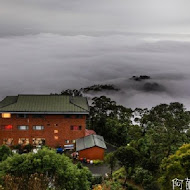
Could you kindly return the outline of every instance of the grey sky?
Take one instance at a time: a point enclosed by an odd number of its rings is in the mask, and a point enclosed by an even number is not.
[[[82,32],[94,32],[99,31],[103,32],[107,31],[124,32],[146,32],[167,33],[190,33],[190,13],[189,9],[190,5],[190,0],[114,0],[70,0],[72,1],[64,0],[34,0],[30,1],[26,0],[0,0],[0,16],[1,34],[17,34],[47,32],[75,32],[73,33]]]
[[[119,86],[122,90],[115,94],[107,94],[112,98],[129,107],[150,107],[160,103],[168,103],[172,101],[180,101],[190,110],[190,104],[189,100],[190,92],[190,21],[189,0],[92,0],[73,0],[69,1],[63,0],[0,0],[0,97],[2,98],[7,95],[16,95],[19,93],[55,93],[67,88],[79,88],[99,83],[113,83]],[[162,90],[148,92],[143,89],[145,82],[138,83],[128,79],[134,75],[145,75],[151,75],[150,84],[160,84]]]

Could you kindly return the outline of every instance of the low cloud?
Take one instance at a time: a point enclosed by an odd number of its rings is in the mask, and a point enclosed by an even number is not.
[[[169,103],[175,101],[183,102],[187,108],[190,109],[190,104],[189,100],[190,94],[190,78],[189,74],[190,68],[190,57],[189,53],[190,49],[190,37],[187,35],[176,36],[158,35],[152,35],[148,37],[144,34],[132,35],[122,34],[118,35],[94,36],[81,35],[69,36],[54,34],[51,33],[47,34],[41,33],[36,35],[29,35],[13,37],[0,38],[0,95],[1,99],[7,95],[11,95],[35,93],[58,93],[67,88],[80,88],[95,84],[104,84],[109,83],[117,85],[121,90],[113,93],[107,92],[105,93],[118,102],[128,107],[151,107],[161,103]],[[151,79],[144,81],[134,81],[130,79],[133,76],[139,76],[141,75],[149,75]],[[95,95],[102,95],[100,93]]]

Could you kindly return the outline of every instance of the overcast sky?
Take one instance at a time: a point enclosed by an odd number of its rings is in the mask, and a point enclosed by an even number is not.
[[[59,93],[62,89],[73,88],[79,88],[100,83],[111,83],[115,84],[121,88],[120,92],[113,94],[108,94],[109,96],[128,107],[151,107],[161,103],[169,103],[175,101],[179,101],[185,104],[185,106],[190,110],[190,52],[190,0],[71,0],[0,0],[0,98],[11,95],[34,93]],[[147,81],[136,82],[128,79],[134,75],[150,75],[151,79]],[[153,89],[151,90],[146,88],[147,82]]]

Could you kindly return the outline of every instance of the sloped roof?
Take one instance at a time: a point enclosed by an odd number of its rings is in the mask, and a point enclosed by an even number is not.
[[[89,136],[90,135],[95,134],[97,133],[93,130],[91,130],[85,129],[85,136]]]
[[[16,96],[8,96],[3,100],[0,103],[0,112],[61,112],[59,113],[66,112],[74,112],[87,113],[89,112],[89,108],[87,100],[85,97],[74,97],[62,95],[20,95]]]
[[[76,140],[76,151],[80,151],[86,149],[91,148],[96,146],[104,149],[107,149],[105,142],[104,143],[104,138],[102,136],[96,135],[88,135],[90,136],[86,136],[82,138]]]

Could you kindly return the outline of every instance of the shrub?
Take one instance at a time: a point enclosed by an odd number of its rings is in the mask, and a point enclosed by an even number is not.
[[[101,160],[93,160],[94,165],[102,165],[104,162]]]
[[[11,149],[7,146],[6,145],[2,145],[0,148],[0,161],[4,161],[5,160],[11,155],[12,155],[12,153]]]
[[[29,190],[28,186],[29,188],[30,177],[36,173],[44,176],[44,181],[47,177],[50,184],[57,189],[81,190],[81,189],[85,190],[89,190],[90,184],[91,174],[89,170],[85,167],[81,169],[77,168],[77,166],[73,164],[69,158],[64,155],[56,154],[56,152],[52,150],[49,150],[46,148],[40,150],[35,154],[31,153],[19,155],[20,154],[15,154],[11,157],[8,158],[0,164],[0,173],[4,176],[4,180],[7,174],[13,179],[20,178],[26,182],[19,185],[18,190],[23,189],[23,185],[25,184],[25,190]]]

